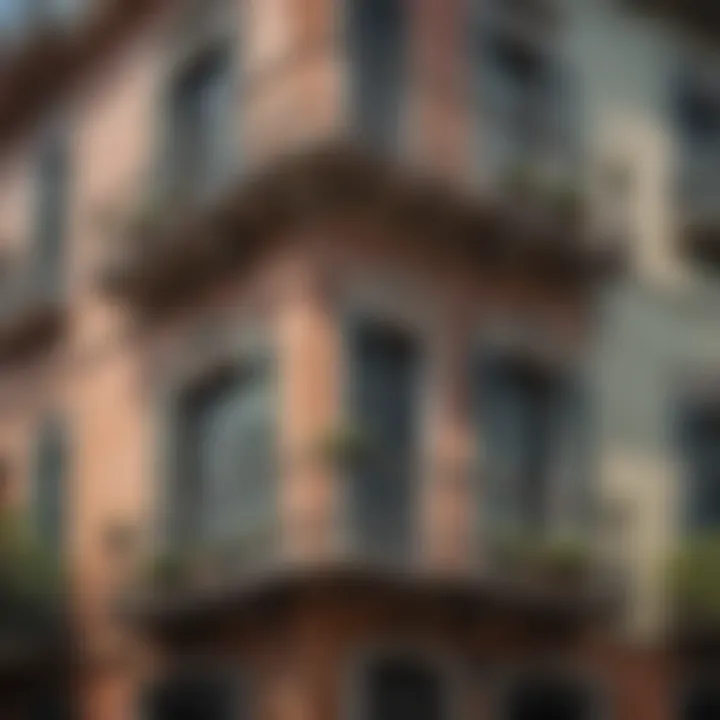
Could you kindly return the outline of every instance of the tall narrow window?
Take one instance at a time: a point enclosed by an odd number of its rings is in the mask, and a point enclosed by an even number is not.
[[[596,716],[593,700],[590,691],[581,683],[560,678],[537,677],[522,679],[514,688],[509,698],[507,710],[504,716],[510,720],[589,720]]]
[[[41,148],[38,179],[36,229],[36,255],[39,272],[39,280],[44,288],[58,288],[61,282],[61,265],[63,258],[64,243],[67,233],[69,193],[69,151],[67,134],[60,129],[56,129],[47,136]]]
[[[385,659],[375,662],[369,669],[367,677],[367,696],[362,700],[366,709],[363,720],[441,720],[445,717],[444,708],[444,690],[442,680],[438,673],[418,662],[394,659]]]
[[[701,407],[689,411],[683,420],[682,439],[685,472],[687,480],[685,491],[686,501],[685,514],[688,531],[692,532],[715,531],[720,529],[720,407]]]
[[[63,548],[66,525],[65,519],[67,495],[66,479],[67,453],[66,441],[64,429],[57,419],[47,420],[42,427],[38,438],[33,503],[34,524],[38,537],[45,548],[54,552]]]
[[[411,549],[414,516],[415,478],[417,449],[419,372],[420,354],[414,339],[395,326],[366,322],[355,329],[352,351],[353,372],[352,379],[352,410],[361,432],[367,434],[369,450],[367,459],[356,471],[351,483],[351,500],[356,539],[363,551],[381,557],[405,553]]]
[[[245,716],[239,694],[227,678],[215,676],[207,672],[193,670],[192,672],[186,671],[169,677],[150,690],[145,697],[142,717],[152,720],[242,720]]]
[[[674,117],[679,148],[679,163],[678,184],[686,223],[699,229],[716,226],[717,221],[717,198],[720,187],[717,177],[717,168],[720,161],[720,87],[714,74],[703,79],[701,72],[693,72],[689,68],[680,74],[673,96]]]
[[[391,150],[398,139],[403,105],[407,27],[405,0],[347,0],[348,41],[351,59],[350,98],[352,118],[360,138],[372,146],[384,150]]]
[[[275,514],[273,388],[270,371],[263,363],[229,371],[189,391],[180,403],[178,446],[178,472],[173,501],[175,537],[176,542],[216,545],[244,556],[250,551],[261,553],[268,549],[264,542],[270,538]]]
[[[558,54],[557,20],[556,13],[548,0],[477,0],[471,41],[476,67],[476,84],[479,101],[483,162],[502,175],[528,172],[530,167],[548,167],[547,173],[566,172],[573,159],[575,141],[572,135],[575,119],[569,98],[569,86],[563,75]]]
[[[165,180],[172,192],[193,199],[215,188],[227,166],[227,156],[229,145],[227,115],[230,111],[231,91],[231,70],[230,53],[226,47],[216,47],[203,53],[181,69],[175,79],[170,96],[169,157]]]
[[[587,469],[584,465],[583,426],[585,419],[581,392],[574,381],[559,370],[543,367],[526,358],[499,356],[484,360],[479,367],[477,395],[479,441],[483,449],[486,468],[483,501],[486,518],[498,524],[503,529],[535,532],[560,531],[559,521],[575,528],[582,527],[583,521],[580,515],[585,508]]]
[[[679,715],[682,720],[709,720],[720,717],[720,685],[716,678],[695,681],[682,698]]]

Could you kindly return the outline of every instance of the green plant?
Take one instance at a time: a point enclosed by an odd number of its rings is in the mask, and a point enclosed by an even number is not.
[[[328,432],[319,439],[315,448],[317,456],[323,461],[344,469],[358,465],[368,457],[372,450],[372,444],[367,433],[355,426],[345,425]]]
[[[135,237],[143,237],[158,231],[167,222],[170,215],[170,205],[169,200],[156,193],[144,193],[138,197],[125,218],[125,230]]]
[[[518,197],[526,197],[537,192],[538,189],[542,187],[542,178],[536,165],[533,162],[523,161],[514,164],[508,168],[502,182],[504,190],[513,196]]]
[[[583,198],[579,188],[570,177],[560,174],[547,172],[540,164],[527,160],[516,163],[508,169],[502,183],[504,189],[511,197],[523,200],[539,200],[555,213],[564,218],[576,218],[580,216],[583,210]]]
[[[571,578],[580,578],[589,572],[592,562],[592,550],[587,542],[577,537],[555,537],[542,544],[539,549],[539,561],[549,572],[558,577]]]
[[[9,511],[5,511],[0,514],[0,584],[5,591],[31,602],[44,602],[56,597],[60,590],[62,581],[59,559],[42,546],[23,517]]]
[[[702,534],[687,540],[671,561],[669,576],[670,593],[676,613],[683,618],[704,624],[720,626],[720,531]]]
[[[573,581],[583,578],[590,572],[592,563],[592,552],[588,543],[583,539],[572,536],[547,536],[530,533],[517,533],[500,538],[496,545],[496,558],[500,567],[514,574],[544,578],[548,580]]]
[[[183,586],[191,579],[193,571],[193,564],[190,553],[173,550],[166,550],[152,558],[145,572],[145,579],[151,587],[162,590],[174,590]]]

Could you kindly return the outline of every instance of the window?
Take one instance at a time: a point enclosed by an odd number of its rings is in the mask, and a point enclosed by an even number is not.
[[[487,511],[487,519],[507,529],[541,532],[555,529],[558,521],[577,526],[582,526],[581,514],[585,497],[582,437],[584,420],[581,393],[576,381],[559,370],[541,366],[529,358],[498,355],[486,359],[479,364],[477,395],[479,444],[483,448],[487,483],[482,501]]]
[[[222,176],[229,147],[227,116],[230,112],[231,68],[229,50],[224,47],[217,47],[205,52],[183,67],[175,78],[170,95],[169,160],[165,178],[172,192],[193,199],[197,196],[213,189]]]
[[[148,692],[144,702],[144,711],[142,716],[148,720],[242,720],[245,716],[242,709],[239,695],[227,677],[196,670],[178,673],[162,681]]]
[[[720,161],[720,86],[712,75],[709,77],[702,75],[713,62],[690,64],[681,72],[677,80],[673,96],[673,114],[679,147],[679,189],[687,210],[698,220],[714,215],[718,188],[716,167]]]
[[[363,720],[441,720],[445,717],[444,708],[444,689],[442,679],[439,674],[423,664],[415,661],[396,659],[382,659],[372,664],[368,670],[366,697],[362,699],[366,709]]]
[[[367,459],[355,471],[351,483],[351,503],[356,539],[363,551],[385,558],[388,554],[408,552],[412,542],[415,457],[416,459],[420,358],[419,349],[414,339],[395,326],[374,322],[364,322],[357,327],[353,335],[351,401],[353,417],[361,432],[367,435],[370,448]]]
[[[251,542],[253,551],[261,552],[266,546],[259,544],[268,538],[275,515],[275,481],[273,381],[267,364],[258,362],[239,369],[228,370],[188,390],[179,401],[176,484],[174,488],[172,529],[176,543],[197,543],[235,550],[238,554],[248,551]]]
[[[36,250],[42,287],[57,287],[60,277],[60,270],[64,241],[67,233],[69,176],[69,153],[67,135],[60,129],[56,129],[47,136],[41,148],[38,180],[36,230]]]
[[[66,501],[66,478],[67,452],[65,434],[59,420],[53,419],[45,422],[40,431],[37,448],[35,482],[33,502],[34,525],[39,538],[45,549],[60,552],[64,544]]]
[[[348,43],[351,55],[351,108],[352,116],[362,140],[388,151],[397,142],[404,89],[406,39],[405,34],[407,25],[403,0],[347,0]]]
[[[716,678],[694,682],[682,699],[680,710],[680,720],[713,720],[720,717],[720,684]]]
[[[490,0],[476,3],[476,20],[471,26],[473,51],[478,72],[475,81],[480,97],[481,131],[490,135],[482,143],[484,163],[489,163],[502,173],[530,163],[547,162],[566,170],[565,165],[573,160],[576,141],[574,136],[576,120],[569,85],[558,56],[558,22],[548,3],[536,0]]]
[[[589,720],[594,717],[594,705],[591,694],[583,684],[569,679],[542,677],[524,678],[513,688],[509,698],[507,710],[504,716],[509,720]]]
[[[704,406],[690,409],[682,419],[681,440],[685,472],[687,480],[686,489],[686,523],[689,531],[694,532],[720,529],[720,407]]]

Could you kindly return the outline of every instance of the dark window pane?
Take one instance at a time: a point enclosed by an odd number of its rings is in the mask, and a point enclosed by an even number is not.
[[[443,716],[443,691],[441,679],[437,674],[421,665],[407,662],[389,660],[375,664],[369,674],[369,695],[367,699],[368,715],[366,720],[441,720]]]
[[[354,417],[361,431],[367,434],[371,450],[368,458],[355,473],[352,484],[352,504],[358,539],[367,551],[382,553],[394,550],[400,552],[408,551],[411,540],[413,505],[413,462],[416,454],[419,366],[419,351],[413,340],[398,329],[387,325],[366,323],[357,329],[354,337],[353,358],[352,406]]]
[[[682,704],[681,711],[681,720],[716,720],[720,719],[720,687],[714,687],[707,685],[702,687],[695,689],[688,693]]]
[[[686,82],[682,84],[677,93],[675,103],[675,112],[678,125],[683,136],[692,141],[699,141],[720,139],[720,98],[699,89]]]
[[[57,130],[49,136],[41,150],[39,165],[36,218],[36,249],[42,283],[47,287],[58,281],[63,246],[67,228],[69,177],[69,163],[67,137]]]
[[[564,461],[570,460],[567,444],[572,441],[566,417],[571,408],[566,402],[567,382],[562,376],[534,365],[531,361],[509,358],[497,358],[484,362],[480,367],[477,397],[479,424],[479,440],[484,447],[490,483],[489,508],[504,520],[527,529],[543,530],[550,522],[549,509],[553,483]]]
[[[239,711],[236,695],[228,682],[217,679],[188,676],[166,681],[150,692],[146,702],[146,714],[149,720],[228,720],[244,717]]]
[[[588,691],[579,684],[554,680],[537,679],[524,681],[517,687],[513,689],[510,699],[507,715],[508,720],[589,720],[592,716],[593,705]]]
[[[683,420],[682,435],[682,444],[685,470],[687,479],[686,490],[686,517],[691,531],[711,530],[720,528],[720,409],[708,407],[691,410]]]
[[[41,429],[38,445],[34,500],[35,526],[43,546],[49,550],[60,551],[63,545],[66,490],[65,484],[66,466],[66,450],[63,429],[56,421],[50,421]]]
[[[214,49],[187,67],[178,76],[171,93],[170,163],[167,180],[175,191],[192,194],[209,189],[218,177],[227,150],[224,113],[229,111],[230,89],[230,56],[226,49]]]
[[[179,540],[226,543],[235,540],[239,545],[251,535],[267,529],[274,507],[274,434],[272,384],[268,368],[257,366],[238,371],[229,371],[188,393],[180,407],[179,456],[180,484],[177,488],[177,531]]]
[[[373,144],[377,144],[386,148],[396,142],[402,105],[405,40],[405,22],[403,0],[351,0],[349,4],[348,21],[349,44],[351,51],[351,99],[353,116],[362,138]]]

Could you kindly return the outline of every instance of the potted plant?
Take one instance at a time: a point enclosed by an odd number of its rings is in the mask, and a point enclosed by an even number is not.
[[[530,533],[520,533],[503,538],[498,542],[496,556],[497,563],[502,572],[508,572],[517,579],[536,581],[544,584],[561,585],[576,585],[582,582],[589,576],[592,566],[592,553],[589,544],[581,538],[573,537],[552,537]]]
[[[511,202],[519,204],[534,217],[538,214],[547,214],[563,222],[577,222],[583,214],[584,206],[580,189],[566,174],[554,172],[549,168],[544,168],[541,163],[526,160],[517,163],[509,168],[502,184],[504,192]]]
[[[321,461],[341,470],[349,470],[356,467],[367,459],[371,452],[372,444],[367,433],[357,426],[349,425],[342,425],[329,431],[319,438],[315,448],[315,454]]]
[[[681,624],[703,629],[720,630],[720,532],[710,532],[688,539],[672,559],[669,576],[669,589],[675,615]]]
[[[144,580],[150,588],[161,592],[174,591],[186,587],[193,579],[195,572],[194,554],[176,549],[167,549],[152,557],[144,572]]]

